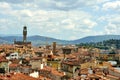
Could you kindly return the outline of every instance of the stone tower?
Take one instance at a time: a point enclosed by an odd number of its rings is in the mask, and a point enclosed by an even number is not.
[[[56,42],[53,42],[53,51],[52,49],[54,55],[55,53],[56,55]]]
[[[27,42],[27,27],[25,25],[23,28],[23,42]]]

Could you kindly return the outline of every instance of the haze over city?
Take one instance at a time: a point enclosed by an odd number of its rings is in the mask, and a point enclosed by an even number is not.
[[[15,35],[16,34],[22,34],[21,31],[24,25],[26,25],[28,29],[28,35],[38,35],[51,37],[59,39],[70,40],[78,39],[86,36],[95,35],[117,34],[120,34],[120,26],[119,28],[120,22],[120,1],[118,0],[0,0],[0,34],[5,34],[7,35],[11,34]]]

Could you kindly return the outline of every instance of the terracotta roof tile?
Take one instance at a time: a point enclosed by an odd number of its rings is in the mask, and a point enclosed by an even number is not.
[[[20,64],[16,64],[12,63],[8,66],[11,68],[18,68],[16,67],[20,66]]]
[[[17,73],[13,75],[10,79],[11,80],[40,80],[35,78],[22,74],[23,73],[21,73]]]

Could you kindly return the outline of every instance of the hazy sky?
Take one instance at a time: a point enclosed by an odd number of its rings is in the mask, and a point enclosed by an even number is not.
[[[22,29],[25,24],[28,28],[28,35],[38,35],[51,37],[59,39],[70,40],[76,39],[87,36],[94,35],[113,34],[120,34],[120,0],[0,0],[0,34],[22,34]]]

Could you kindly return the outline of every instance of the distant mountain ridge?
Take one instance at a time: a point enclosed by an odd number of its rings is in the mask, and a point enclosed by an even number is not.
[[[120,39],[120,35],[98,35],[96,36],[88,36],[80,39],[74,40],[73,39],[73,43],[83,43],[96,42],[100,42],[105,40],[114,39]]]
[[[43,36],[35,35],[33,36],[29,36],[27,37],[27,41],[31,41],[33,45],[36,45],[34,46],[39,45],[51,44],[52,42],[56,42],[60,44],[68,44],[71,42],[66,40],[61,40],[53,38]],[[23,37],[21,36],[3,36],[5,37],[0,37],[0,41],[1,45],[3,43],[14,43],[14,40],[18,41],[22,41]]]
[[[34,36],[29,36],[28,35],[27,40],[32,42],[32,44],[36,46],[40,45],[51,44],[53,42],[57,42],[59,44],[74,44],[85,43],[94,42],[98,42],[111,39],[120,39],[120,35],[105,35],[91,36],[86,37],[75,40],[62,40],[48,37],[36,35]],[[15,39],[18,41],[22,41],[22,36],[0,36],[0,44],[7,43],[13,43]]]

